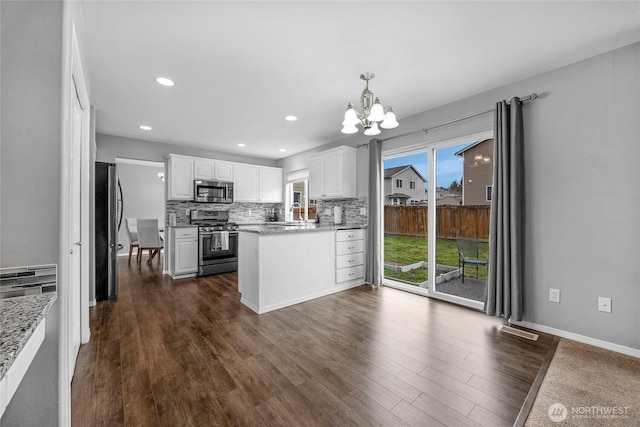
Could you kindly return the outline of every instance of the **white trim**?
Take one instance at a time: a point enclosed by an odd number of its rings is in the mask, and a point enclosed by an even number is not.
[[[75,356],[71,354],[70,322],[69,260],[69,203],[70,197],[69,190],[70,170],[69,165],[72,107],[76,93],[82,107],[81,164],[80,176],[81,180],[80,220],[81,224],[80,237],[83,244],[80,248],[80,337],[81,343],[90,340],[89,317],[89,283],[90,229],[89,225],[91,168],[90,161],[90,105],[84,72],[81,60],[75,22],[70,21],[69,31],[63,38],[62,106],[61,121],[61,166],[60,189],[61,197],[60,210],[59,277],[58,282],[66,285],[57,287],[58,297],[60,301],[59,316],[58,373],[58,425],[66,426],[71,424],[71,380],[73,376],[73,369],[70,365]]]
[[[538,331],[550,334],[595,346],[597,347],[640,358],[640,349],[636,349],[605,341],[571,332],[558,329],[526,321],[517,322],[515,321],[511,321],[508,323],[515,325],[524,327]]]
[[[472,300],[440,292],[432,292],[425,288],[413,285],[409,285],[404,283],[387,278],[383,278],[383,285],[392,288],[407,292],[426,297],[440,300],[457,304],[458,305],[476,310],[483,311],[485,305],[481,302]]]
[[[115,163],[118,164],[129,164],[141,166],[145,166],[162,168],[166,167],[164,162],[160,162],[141,160],[124,158],[120,158],[116,157],[115,159]]]
[[[390,159],[424,152],[430,148],[441,148],[453,145],[460,144],[471,141],[475,141],[479,139],[486,139],[493,138],[494,132],[493,127],[489,128],[483,129],[477,131],[448,138],[431,141],[426,140],[422,142],[400,147],[390,148],[385,149],[385,145],[383,142],[382,153],[383,159]]]
[[[286,177],[286,183],[290,183],[302,181],[310,179],[309,178],[309,169],[300,169],[302,170],[290,171],[292,172],[287,172]]]

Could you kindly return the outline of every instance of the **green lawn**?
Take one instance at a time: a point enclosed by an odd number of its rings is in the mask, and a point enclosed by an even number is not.
[[[391,236],[384,236],[384,259],[386,264],[390,263],[400,265],[407,265],[416,263],[422,261],[427,261],[428,257],[427,244],[427,239],[423,237]],[[458,254],[456,240],[436,239],[436,263],[456,267],[458,266]],[[427,280],[427,270],[421,268],[406,273],[394,272],[385,268],[385,277],[395,278],[403,281],[407,281],[413,283],[420,283]],[[479,278],[483,280],[487,279],[487,267],[479,267]],[[475,268],[468,266],[465,270],[469,276],[475,276]],[[480,251],[488,253],[488,243],[480,243]]]

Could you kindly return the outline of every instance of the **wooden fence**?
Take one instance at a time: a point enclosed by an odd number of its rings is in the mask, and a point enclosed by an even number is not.
[[[465,239],[488,240],[490,219],[490,206],[441,206],[436,208],[436,233],[438,238],[453,239]],[[427,206],[413,206],[396,205],[392,206],[385,206],[384,213],[384,228],[385,234],[392,235],[415,236],[426,236],[428,231],[428,211]]]

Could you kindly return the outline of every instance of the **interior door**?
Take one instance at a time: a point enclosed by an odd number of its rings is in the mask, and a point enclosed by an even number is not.
[[[73,92],[73,108],[71,120],[71,135],[69,155],[69,163],[70,167],[69,176],[69,192],[70,196],[69,203],[69,234],[68,238],[70,255],[69,262],[69,327],[70,347],[69,368],[70,378],[72,378],[81,341],[81,321],[80,317],[81,295],[80,288],[81,266],[81,216],[80,212],[81,200],[81,154],[82,130],[82,107],[74,83]]]

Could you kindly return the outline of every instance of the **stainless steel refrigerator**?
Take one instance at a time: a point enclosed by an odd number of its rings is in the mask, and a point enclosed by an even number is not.
[[[118,189],[116,178],[116,167],[115,163],[95,162],[95,293],[96,301],[100,301],[115,298],[118,290],[117,267],[117,256],[118,216],[122,216],[118,211],[119,206],[117,193]]]

